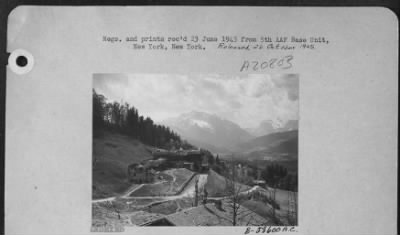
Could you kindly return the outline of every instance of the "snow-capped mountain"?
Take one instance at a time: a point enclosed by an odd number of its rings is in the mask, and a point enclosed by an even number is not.
[[[289,131],[298,130],[298,120],[289,120],[285,123],[279,120],[278,121],[266,120],[260,123],[258,127],[254,128],[246,128],[246,132],[247,131],[251,134],[258,137],[261,136],[267,135],[272,133]]]
[[[191,124],[207,130],[211,132],[215,132],[215,129],[207,122],[202,120],[194,119],[195,120],[190,120],[190,122]]]
[[[223,119],[215,115],[203,112],[193,111],[192,112],[186,113],[174,118],[167,119],[161,122],[164,125],[168,126],[173,130],[179,134],[182,138],[199,147],[206,148],[214,152],[230,152],[231,149],[240,143],[250,140],[253,136],[252,136],[238,125],[231,121]]]

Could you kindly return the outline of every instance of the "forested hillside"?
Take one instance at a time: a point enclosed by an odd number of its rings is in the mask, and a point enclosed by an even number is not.
[[[107,98],[93,90],[93,198],[103,198],[113,196],[121,193],[130,186],[127,180],[127,166],[130,164],[153,158],[151,152],[154,148],[173,149],[183,148],[186,149],[194,147],[182,140],[180,136],[166,126],[155,124],[151,118],[142,116],[136,108],[126,103],[111,102],[107,102]]]
[[[182,140],[181,137],[168,127],[161,125],[155,124],[151,118],[140,115],[138,109],[128,103],[108,102],[106,97],[101,94],[98,94],[93,88],[93,129],[94,135],[103,130],[112,130],[127,135],[136,139],[147,145],[168,149],[175,148],[181,148],[188,149],[194,147]]]

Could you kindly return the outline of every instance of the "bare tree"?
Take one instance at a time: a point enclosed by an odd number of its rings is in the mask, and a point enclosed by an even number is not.
[[[99,158],[97,154],[98,153],[93,152],[92,155],[92,173],[96,168],[97,164],[99,160]],[[103,144],[102,146],[102,152],[106,151],[105,150],[105,146]],[[94,148],[94,143],[93,145],[93,150]]]
[[[276,204],[276,190],[275,186],[272,190],[272,194],[270,198],[272,209],[272,216],[275,221],[276,219],[276,210],[275,212]]]
[[[238,183],[239,179],[237,176],[237,173],[236,168],[234,163],[232,163],[231,171],[228,174],[226,178],[226,193],[228,194],[227,201],[230,203],[228,204],[232,210],[232,224],[233,226],[237,226],[239,215],[240,217],[243,211],[244,213],[243,209],[241,213],[240,211],[241,205],[240,203],[242,199],[243,201],[243,195],[240,193],[245,189],[243,184]]]
[[[196,178],[195,185],[195,203],[194,203],[197,208],[198,205],[198,193],[199,195],[198,188],[198,178]]]

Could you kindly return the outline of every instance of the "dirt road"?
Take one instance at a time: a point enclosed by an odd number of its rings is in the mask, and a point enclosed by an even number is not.
[[[198,189],[201,193],[207,181],[207,174],[199,174],[195,176],[194,176],[181,192],[179,194],[171,196],[128,196],[133,192],[141,188],[144,184],[139,185],[128,190],[126,192],[119,196],[102,199],[100,199],[92,200],[92,203],[96,203],[109,201],[113,201],[118,198],[129,199],[150,199],[163,201],[170,200],[174,200],[186,197],[193,197],[195,194],[195,189],[196,179],[198,179]]]
[[[138,185],[131,188],[121,195],[119,196],[102,199],[92,200],[92,203],[97,203],[109,201],[113,201],[118,198],[129,199],[151,199],[157,201],[166,201],[179,199],[187,197],[194,197],[195,193],[195,186],[197,178],[198,180],[198,189],[200,193],[202,193],[205,185],[207,183],[207,179],[208,175],[206,174],[198,174],[193,177],[190,181],[180,193],[176,195],[168,196],[128,196],[133,192],[141,187],[145,184]],[[255,186],[247,190],[239,193],[239,195],[244,196],[253,193],[254,191],[258,191],[267,196],[270,196],[271,188],[264,189],[258,186]],[[284,199],[287,200],[287,196],[286,197],[279,195],[282,190],[277,193],[277,199],[282,199],[282,204]],[[229,198],[229,195],[224,197],[209,197],[209,199],[218,199]]]

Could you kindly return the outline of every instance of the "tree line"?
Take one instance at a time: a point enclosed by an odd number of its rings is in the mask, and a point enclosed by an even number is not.
[[[106,129],[116,131],[130,136],[137,139],[146,144],[160,148],[173,149],[182,148],[189,149],[194,147],[187,142],[182,140],[180,136],[168,127],[161,125],[155,124],[153,120],[149,117],[145,117],[139,114],[139,110],[127,103],[111,102],[107,102],[107,98],[103,95],[98,93],[93,89],[93,130],[94,132]]]
[[[293,191],[297,191],[298,184],[297,179],[297,175],[295,175],[289,174],[287,168],[281,165],[274,163],[266,166],[261,173],[261,177],[266,181],[267,185],[274,188],[280,188],[286,190]]]

